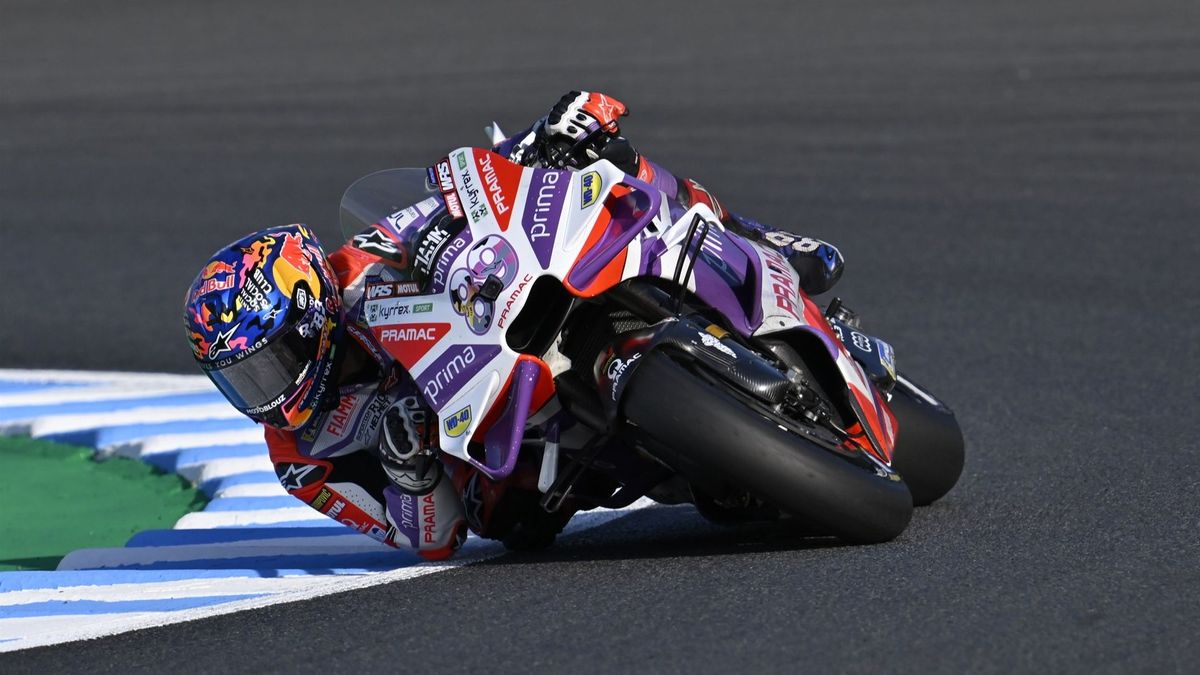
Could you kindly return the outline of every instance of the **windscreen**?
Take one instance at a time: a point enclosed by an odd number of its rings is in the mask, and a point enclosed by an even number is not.
[[[403,209],[440,194],[436,187],[429,183],[427,170],[423,168],[400,168],[380,171],[361,178],[350,186],[344,194],[340,207],[340,224],[343,237],[349,239],[374,224]]]

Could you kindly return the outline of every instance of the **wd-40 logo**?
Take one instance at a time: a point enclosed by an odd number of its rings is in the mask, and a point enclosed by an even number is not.
[[[447,436],[456,438],[464,434],[470,426],[472,419],[472,410],[470,405],[454,413],[445,419],[444,424],[444,428]]]
[[[586,208],[594,204],[598,198],[601,192],[603,184],[602,179],[598,172],[592,171],[583,175],[581,179],[581,208]]]

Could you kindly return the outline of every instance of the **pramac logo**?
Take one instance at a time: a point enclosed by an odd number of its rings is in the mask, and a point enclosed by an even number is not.
[[[475,160],[479,175],[484,184],[485,194],[501,231],[507,231],[512,213],[513,199],[521,180],[523,169],[505,160],[498,155],[485,151],[475,151]]]
[[[450,331],[450,323],[407,323],[400,325],[396,325],[372,327],[375,337],[384,348],[401,362],[406,368],[410,368],[429,352],[435,344]]]

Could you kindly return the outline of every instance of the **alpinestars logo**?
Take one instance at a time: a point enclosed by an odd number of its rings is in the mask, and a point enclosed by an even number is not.
[[[314,471],[320,468],[317,464],[298,464],[292,463],[277,468],[277,474],[280,482],[284,489],[290,491],[298,490],[305,486],[315,481],[312,480],[306,480]],[[278,468],[282,468],[283,472],[278,474]]]
[[[357,235],[352,239],[355,247],[384,258],[398,262],[402,260],[403,255],[392,240],[384,233],[375,227],[370,230]]]

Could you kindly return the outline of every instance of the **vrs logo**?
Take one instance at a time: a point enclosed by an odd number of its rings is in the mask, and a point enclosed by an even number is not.
[[[444,422],[444,426],[447,436],[455,438],[462,436],[470,426],[472,421],[472,410],[470,405],[450,415]]]
[[[583,175],[581,179],[581,208],[587,208],[595,203],[599,196],[602,189],[603,183],[601,178],[598,172],[592,171]]]

